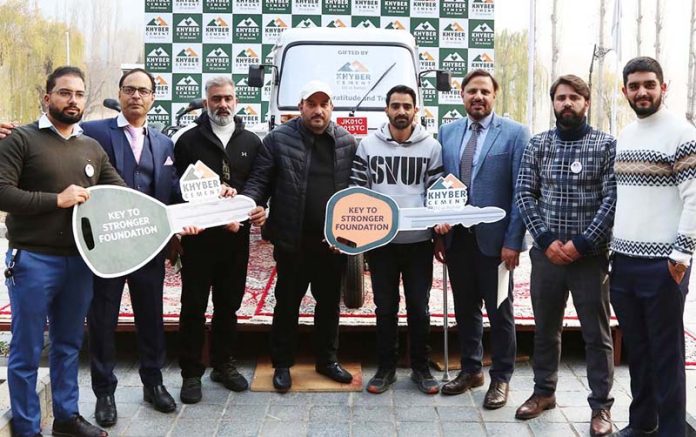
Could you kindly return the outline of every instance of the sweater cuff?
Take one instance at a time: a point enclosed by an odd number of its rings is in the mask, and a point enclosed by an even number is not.
[[[580,234],[578,234],[571,239],[577,251],[583,256],[587,255],[588,252],[592,250],[594,246],[587,238]]]
[[[544,251],[549,247],[551,243],[552,243],[559,238],[551,231],[547,231],[538,235],[535,239],[535,241],[540,248]]]
[[[691,264],[691,255],[686,254],[675,249],[673,249],[669,255],[669,259],[671,259],[679,263],[687,265],[687,266]]]

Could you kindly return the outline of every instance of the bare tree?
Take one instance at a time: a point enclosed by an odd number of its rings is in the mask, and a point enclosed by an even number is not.
[[[663,19],[663,15],[662,0],[656,0],[655,19],[655,41],[654,45],[655,49],[655,59],[659,62],[661,62],[662,48],[662,39]]]
[[[604,50],[605,34],[606,0],[600,0],[599,30],[598,43],[599,52],[596,79],[596,92],[595,96],[598,98],[593,99],[594,113],[596,118],[595,125],[597,128],[602,129],[603,125],[604,112],[603,107],[604,99],[602,98],[604,94],[604,58],[605,50]]]
[[[550,81],[555,81],[558,73],[559,46],[558,35],[558,0],[553,0],[552,6],[551,25],[551,39],[552,47],[551,52],[552,60]],[[551,107],[550,114],[550,126],[553,126],[555,122],[555,116],[553,111],[553,107]]]
[[[695,114],[696,110],[696,44],[694,40],[696,35],[696,2],[692,2],[690,25],[690,30],[689,57],[687,83],[687,100],[686,117],[690,122],[696,126]]]
[[[636,56],[641,56],[642,52],[642,22],[643,18],[642,9],[643,0],[637,0],[637,7],[636,30],[636,47],[637,49]]]

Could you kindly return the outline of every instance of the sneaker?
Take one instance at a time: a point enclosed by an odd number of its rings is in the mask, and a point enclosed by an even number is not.
[[[374,394],[380,394],[388,390],[389,386],[393,384],[396,380],[395,369],[384,369],[380,368],[373,377],[369,380],[367,387],[367,391]]]
[[[411,374],[411,378],[421,392],[432,395],[439,393],[439,384],[430,373],[428,369],[423,370],[419,370],[413,369]]]
[[[200,402],[202,398],[201,380],[200,377],[191,377],[187,378],[183,378],[182,387],[181,386],[180,397],[181,401],[186,404],[192,404]]]
[[[244,391],[248,389],[248,382],[238,371],[232,359],[223,365],[213,369],[210,375],[212,381],[220,383],[228,389],[232,391],[239,392]]]

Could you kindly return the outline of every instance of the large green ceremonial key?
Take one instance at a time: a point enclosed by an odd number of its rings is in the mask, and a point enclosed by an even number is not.
[[[89,267],[96,275],[107,278],[123,276],[143,266],[158,254],[174,234],[182,231],[184,226],[193,226],[205,228],[247,220],[250,210],[256,206],[253,200],[245,196],[238,195],[231,198],[220,198],[168,206],[140,192],[129,188],[107,185],[89,187],[90,200],[74,207],[72,224],[74,236],[79,252]]]

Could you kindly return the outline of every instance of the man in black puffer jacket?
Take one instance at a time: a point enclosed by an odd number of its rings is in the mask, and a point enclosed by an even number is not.
[[[256,159],[252,173],[242,193],[254,199],[259,206],[271,198],[270,215],[266,223],[265,236],[273,243],[278,277],[275,289],[275,304],[271,337],[272,364],[275,369],[273,380],[274,387],[281,392],[289,390],[291,383],[289,368],[293,365],[297,339],[299,307],[309,285],[316,302],[314,322],[315,334],[316,368],[317,372],[341,383],[350,383],[353,377],[337,361],[338,331],[341,274],[346,262],[345,255],[334,253],[323,240],[323,228],[326,204],[334,193],[348,186],[353,157],[356,149],[355,139],[344,129],[330,121],[333,108],[331,91],[328,85],[312,80],[303,88],[299,105],[301,116],[278,127],[265,137]],[[263,211],[258,207],[252,217],[252,221]]]
[[[182,289],[179,331],[180,349],[179,363],[183,380],[180,395],[182,402],[189,404],[198,402],[202,399],[201,378],[206,369],[201,359],[204,342],[205,313],[211,288],[213,297],[211,373],[211,379],[234,391],[242,391],[248,389],[248,382],[236,369],[231,350],[236,344],[237,312],[244,296],[249,254],[249,225],[233,224],[209,228],[197,235],[183,236],[182,241]],[[174,151],[177,172],[181,178],[188,166],[200,160],[221,177],[221,182],[239,191],[243,189],[251,171],[254,159],[261,145],[259,138],[245,129],[241,119],[234,117],[236,96],[233,82],[229,77],[219,76],[208,80],[206,84],[206,110],[195,122],[195,126],[181,135],[176,143]]]

